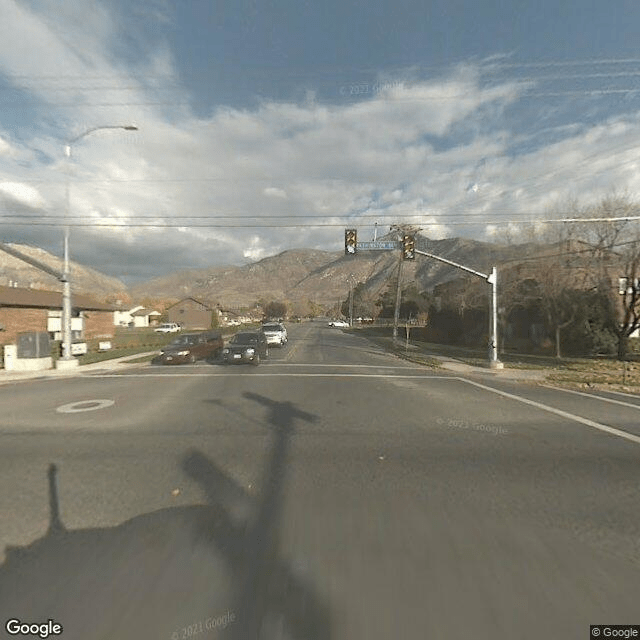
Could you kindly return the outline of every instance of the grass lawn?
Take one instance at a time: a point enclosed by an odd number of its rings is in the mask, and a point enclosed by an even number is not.
[[[640,361],[621,362],[612,358],[599,357],[587,358],[564,358],[558,359],[553,356],[512,353],[501,353],[498,357],[508,369],[546,370],[545,383],[572,388],[594,388],[627,391],[640,393]],[[430,354],[449,357],[466,364],[478,367],[487,367],[489,353],[457,346],[420,342],[410,339],[409,348],[405,351],[404,328],[399,326],[399,337],[397,345],[393,345],[390,328],[375,327],[359,328],[354,331],[402,357],[434,367],[440,366],[440,361],[430,358]]]

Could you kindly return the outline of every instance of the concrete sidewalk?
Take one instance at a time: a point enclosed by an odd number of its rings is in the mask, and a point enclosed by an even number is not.
[[[80,376],[97,371],[125,370],[126,368],[145,366],[147,363],[130,363],[127,361],[137,359],[142,357],[155,355],[160,352],[157,351],[145,352],[102,361],[84,365],[79,365],[75,368],[65,370],[53,369],[33,371],[7,371],[0,368],[0,384],[37,379],[59,379]]]
[[[412,360],[412,355],[426,357],[440,362],[442,368],[457,373],[465,375],[473,375],[488,376],[500,379],[519,381],[543,381],[547,375],[554,370],[546,368],[542,369],[510,368],[506,364],[503,369],[491,369],[487,361],[487,366],[476,366],[465,363],[452,357],[435,354],[414,344],[409,344],[407,348],[393,349],[392,340],[388,338],[388,344],[383,345],[388,352],[404,359]],[[412,361],[420,363],[418,359]]]
[[[484,367],[475,366],[467,364],[449,357],[430,354],[424,354],[440,361],[443,368],[452,371],[463,374],[472,374],[490,376],[501,379],[515,380],[538,381],[544,380],[551,371],[550,369],[523,369],[509,368],[506,364],[504,369],[491,369],[488,365]]]

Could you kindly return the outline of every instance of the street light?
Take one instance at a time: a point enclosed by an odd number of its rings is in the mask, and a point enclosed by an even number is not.
[[[135,131],[139,128],[134,125],[104,125],[91,128],[71,139],[65,144],[64,151],[67,161],[66,194],[66,221],[64,237],[64,245],[63,272],[61,280],[63,284],[63,293],[61,318],[62,340],[63,355],[56,363],[57,368],[68,368],[77,366],[79,361],[71,355],[72,332],[71,328],[72,320],[72,307],[69,257],[69,238],[70,232],[69,225],[70,203],[70,161],[72,153],[72,145],[92,133],[104,129],[120,129],[128,131]]]

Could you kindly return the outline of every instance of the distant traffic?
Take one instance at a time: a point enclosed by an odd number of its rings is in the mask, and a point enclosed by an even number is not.
[[[203,360],[211,364],[249,364],[256,365],[269,357],[269,347],[276,347],[282,349],[287,345],[289,338],[287,329],[282,319],[264,321],[261,326],[255,329],[246,328],[234,334],[225,342],[221,331],[213,330],[196,333],[184,333],[173,339],[169,344],[162,348],[160,354],[153,358],[152,364],[164,365],[177,364],[193,364]],[[159,333],[177,333],[183,329],[178,323],[163,323],[154,330]]]

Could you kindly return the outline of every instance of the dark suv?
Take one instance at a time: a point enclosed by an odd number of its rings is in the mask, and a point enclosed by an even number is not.
[[[257,366],[262,358],[268,358],[268,347],[266,337],[262,331],[256,332],[240,332],[233,336],[222,352],[222,359],[225,364],[249,362]]]
[[[209,359],[213,359],[219,356],[224,345],[221,333],[217,331],[208,331],[203,333],[184,334],[176,338],[169,344],[161,349],[161,354],[153,361],[159,364],[175,364],[194,363],[198,360]]]

